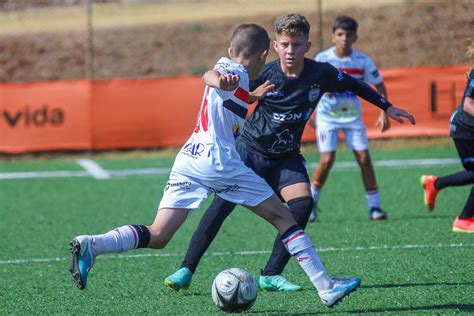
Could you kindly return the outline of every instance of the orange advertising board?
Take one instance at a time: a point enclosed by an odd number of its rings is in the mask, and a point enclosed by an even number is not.
[[[200,77],[180,77],[156,79],[119,79],[99,81],[79,81],[45,82],[21,84],[0,84],[0,153],[23,153],[37,151],[68,150],[100,150],[122,148],[156,148],[182,145],[193,131],[202,97],[204,85]],[[363,101],[363,117],[368,129],[369,138],[436,136],[449,135],[449,116],[461,98],[466,82],[466,76],[469,66],[431,67],[381,70],[388,91],[389,100],[396,105],[404,108],[414,115],[417,121],[417,126],[403,125],[392,121],[392,128],[383,134],[374,127],[375,121],[381,110]],[[303,141],[315,141],[315,131],[308,126],[303,135]]]

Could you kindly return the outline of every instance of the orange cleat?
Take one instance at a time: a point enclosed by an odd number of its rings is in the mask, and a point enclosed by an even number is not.
[[[474,233],[474,218],[462,219],[461,219],[458,217],[457,216],[455,220],[453,223],[453,231],[455,232],[470,233]]]
[[[435,207],[435,203],[437,195],[439,191],[439,190],[435,188],[434,184],[438,177],[437,176],[429,175],[422,175],[420,179],[420,181],[424,189],[424,202],[427,207],[429,211],[433,211]]]

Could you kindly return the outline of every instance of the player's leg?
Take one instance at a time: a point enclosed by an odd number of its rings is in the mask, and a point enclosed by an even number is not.
[[[103,234],[93,235],[81,235],[74,238],[71,242],[71,254],[70,271],[77,286],[82,290],[86,287],[88,276],[97,256],[104,253],[119,253],[134,249],[147,247],[158,249],[165,247],[166,245],[186,219],[191,209],[197,208],[204,202],[208,195],[209,189],[200,185],[189,178],[176,175],[172,171],[154,221],[150,226],[142,225],[125,225],[111,230]]]
[[[373,220],[385,220],[387,216],[386,212],[381,209],[381,200],[376,179],[376,177],[371,158],[368,147],[368,140],[365,128],[361,123],[360,126],[353,127],[351,126],[343,130],[345,134],[346,143],[348,147],[353,150],[357,162],[360,168],[363,182],[366,192],[366,196],[369,214],[369,218]]]
[[[295,222],[290,213],[277,197],[274,195],[256,206],[246,206],[251,210],[275,226],[281,236],[281,239],[287,250],[295,259],[307,275],[317,290],[322,302],[327,306],[332,306],[353,291],[360,285],[360,278],[343,278],[331,279],[322,263],[312,242]]]
[[[308,174],[305,165],[304,157],[284,157],[272,163],[270,168],[264,178],[274,191],[279,193],[282,199],[287,202],[288,207],[297,224],[304,229],[307,225],[308,219],[313,207],[313,201],[311,194]],[[259,288],[265,291],[296,291],[301,289],[301,286],[292,283],[282,276],[283,271],[286,265],[291,258],[281,241],[281,236],[277,235],[275,239],[271,255],[268,260],[259,277],[258,282]]]
[[[235,207],[235,204],[227,201],[216,195],[211,204],[205,212],[199,223],[197,228],[193,234],[184,259],[179,269],[165,279],[164,284],[169,287],[177,291],[181,289],[186,289],[191,285],[192,277],[202,257],[216,236],[226,218],[229,216]]]
[[[310,216],[309,221],[314,222],[317,216],[318,203],[320,198],[322,189],[326,181],[335,160],[338,141],[338,132],[337,128],[324,124],[318,121],[317,138],[317,143],[320,156],[318,163],[313,172],[311,184],[311,189],[313,200],[314,200],[313,211]]]

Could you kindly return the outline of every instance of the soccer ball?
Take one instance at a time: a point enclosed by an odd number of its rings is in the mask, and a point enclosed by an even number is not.
[[[257,286],[251,274],[243,269],[237,268],[230,268],[232,269],[227,269],[219,273],[214,280],[212,286],[212,297],[215,304],[222,310],[228,312],[240,312],[249,310],[254,304],[257,297]]]

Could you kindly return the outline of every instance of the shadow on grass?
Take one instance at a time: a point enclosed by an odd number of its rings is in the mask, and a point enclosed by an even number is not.
[[[368,285],[361,285],[360,288],[367,289],[388,288],[396,288],[411,287],[415,287],[419,286],[423,287],[430,286],[435,286],[439,285],[444,286],[449,286],[470,285],[474,285],[474,281],[471,281],[467,282],[440,282],[418,283],[410,283],[394,284],[390,284]]]
[[[353,313],[358,314],[371,313],[394,312],[398,313],[407,312],[427,311],[442,310],[449,310],[463,312],[474,312],[474,304],[443,304],[441,305],[422,306],[414,307],[393,307],[381,308],[362,310],[356,310],[344,311],[344,313]]]

